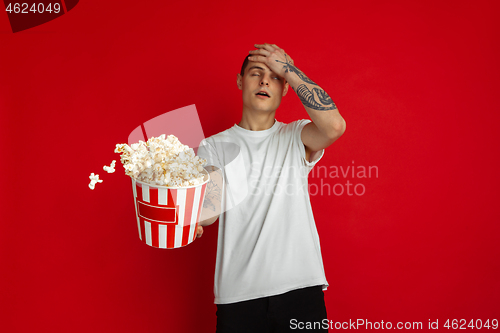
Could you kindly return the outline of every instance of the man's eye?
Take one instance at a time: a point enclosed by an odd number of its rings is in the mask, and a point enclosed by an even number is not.
[[[274,79],[279,80],[279,77],[274,77]]]

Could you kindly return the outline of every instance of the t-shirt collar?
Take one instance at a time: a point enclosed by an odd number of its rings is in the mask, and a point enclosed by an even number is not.
[[[258,131],[248,130],[236,124],[234,124],[233,128],[240,133],[250,136],[265,136],[270,134],[274,132],[278,129],[279,123],[280,122],[275,119],[274,125],[269,128],[270,129],[262,130]]]

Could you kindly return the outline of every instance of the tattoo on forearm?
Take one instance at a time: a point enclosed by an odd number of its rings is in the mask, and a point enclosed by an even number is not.
[[[206,191],[207,191],[203,205],[203,207],[211,210],[213,211],[217,210],[213,202],[212,204],[212,200],[215,200],[219,202],[221,201],[221,194],[222,192],[220,188],[215,182],[211,180],[207,185]]]
[[[336,107],[329,95],[322,89],[318,88],[313,88],[313,91],[309,90],[305,84],[302,84],[297,87],[296,92],[303,105],[309,108],[320,111],[334,110]],[[318,98],[316,100],[315,94]]]
[[[286,73],[290,72],[294,73],[305,83],[317,86],[312,89],[312,91],[304,84],[299,85],[296,90],[296,92],[303,104],[305,106],[315,110],[322,111],[332,110],[336,109],[336,106],[329,95],[314,82],[310,79],[300,70],[291,63],[285,53],[286,62],[276,60],[276,62],[282,63]],[[315,94],[318,98],[316,100]]]
[[[212,202],[210,198],[207,196],[205,196],[203,204],[203,207],[204,209],[208,209],[212,211],[215,211],[215,206]]]
[[[318,96],[320,103],[324,105],[325,106],[329,105],[333,105],[333,108],[337,108],[336,107],[333,101],[329,95],[322,89],[317,88],[313,88],[313,92],[316,92]]]
[[[299,78],[303,81],[310,84],[317,85],[317,84],[310,79],[300,70],[296,67],[289,61],[287,56],[285,55],[286,62],[278,61],[280,60],[274,60],[277,62],[284,64],[283,67],[285,69],[285,73],[291,72],[296,73]]]

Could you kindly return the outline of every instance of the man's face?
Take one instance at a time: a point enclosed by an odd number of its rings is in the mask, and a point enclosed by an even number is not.
[[[251,110],[264,111],[275,111],[280,104],[282,97],[286,95],[289,85],[285,82],[284,78],[280,77],[269,69],[267,66],[262,63],[250,61],[245,70],[243,78],[239,73],[237,77],[237,83],[240,90],[242,89],[243,107]]]

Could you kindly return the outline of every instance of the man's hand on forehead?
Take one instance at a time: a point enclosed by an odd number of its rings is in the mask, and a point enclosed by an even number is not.
[[[258,49],[249,51],[251,55],[248,60],[265,64],[268,68],[279,76],[284,77],[284,75],[288,70],[290,65],[294,65],[292,58],[282,49],[275,44],[253,44]]]

